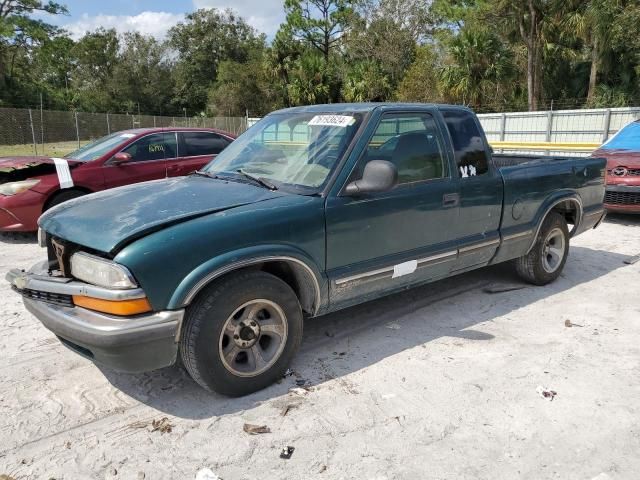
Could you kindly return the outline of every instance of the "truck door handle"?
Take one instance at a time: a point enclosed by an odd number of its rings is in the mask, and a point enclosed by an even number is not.
[[[448,208],[454,207],[458,206],[460,201],[460,197],[458,193],[452,193],[448,194],[444,194],[443,197],[443,207]]]

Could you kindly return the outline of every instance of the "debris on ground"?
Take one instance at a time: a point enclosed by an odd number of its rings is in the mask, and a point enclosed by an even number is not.
[[[263,434],[267,433],[271,433],[271,431],[269,427],[265,425],[259,425],[247,424],[245,423],[243,427],[244,432],[245,432],[251,435]]]
[[[158,431],[163,434],[172,432],[173,425],[169,421],[167,417],[163,417],[162,419],[158,420],[152,420],[151,424],[152,428],[151,432]]]
[[[385,325],[386,328],[394,330],[398,330],[402,327],[397,323],[393,323],[393,322]]]
[[[307,384],[307,380],[303,379],[298,379],[295,381],[296,385],[301,387],[306,385]]]
[[[280,415],[284,417],[285,416],[286,416],[288,412],[292,409],[297,407],[299,405],[295,404],[286,404],[281,410]]]
[[[288,368],[283,375],[283,378],[286,378],[294,375],[295,373],[293,369],[289,368]]]
[[[204,468],[200,470],[199,470],[196,475],[195,480],[223,480],[211,470],[208,468]]]
[[[536,390],[536,391],[541,397],[546,399],[552,402],[554,398],[557,394],[558,393],[554,391],[549,389],[542,386],[538,386]]]
[[[327,470],[327,466],[326,465],[322,465],[318,473],[322,473],[326,471]]]
[[[297,395],[304,396],[309,392],[309,388],[307,387],[295,387],[289,389],[289,392]]]
[[[15,478],[9,475],[5,474],[0,474],[0,480],[15,480]]]
[[[568,319],[566,320],[565,321],[565,327],[571,328],[572,327],[583,327],[583,325],[576,324],[571,322],[572,321]]]
[[[526,285],[516,284],[497,284],[495,285],[491,285],[483,288],[483,292],[491,294],[502,293],[507,292],[514,291],[526,288]]]
[[[331,332],[327,331],[325,331],[325,334],[326,336],[331,338],[335,336],[335,334]]]
[[[294,447],[290,446],[286,446],[285,448],[284,446],[280,453],[280,458],[285,459],[290,459],[295,449]]]
[[[632,265],[640,261],[640,254],[639,254],[624,260],[624,264],[631,265]]]

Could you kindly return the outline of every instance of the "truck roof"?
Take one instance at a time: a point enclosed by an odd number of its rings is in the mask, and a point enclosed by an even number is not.
[[[282,113],[286,112],[295,113],[329,113],[352,112],[368,112],[381,107],[386,107],[396,109],[412,108],[437,107],[457,108],[467,110],[469,108],[458,105],[439,104],[417,103],[385,102],[370,102],[366,103],[346,103],[324,104],[294,107],[279,110],[272,113]]]

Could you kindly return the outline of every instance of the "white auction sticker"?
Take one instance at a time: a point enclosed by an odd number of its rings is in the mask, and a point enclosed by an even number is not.
[[[396,278],[413,273],[417,268],[417,263],[416,259],[411,261],[405,262],[394,266],[394,270],[393,273],[392,278]]]
[[[60,158],[53,158],[55,165],[58,178],[60,186],[60,188],[69,188],[74,186],[73,180],[71,174],[67,160]]]
[[[338,115],[318,115],[314,116],[308,124],[310,126],[327,126],[346,127],[353,124],[355,121],[354,117],[350,116]]]

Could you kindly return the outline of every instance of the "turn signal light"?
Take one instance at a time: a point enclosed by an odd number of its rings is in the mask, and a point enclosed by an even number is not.
[[[126,316],[139,314],[151,311],[151,306],[146,298],[135,299],[131,300],[115,301],[99,299],[85,296],[73,296],[73,300],[76,306],[77,306],[104,313],[122,316]]]

